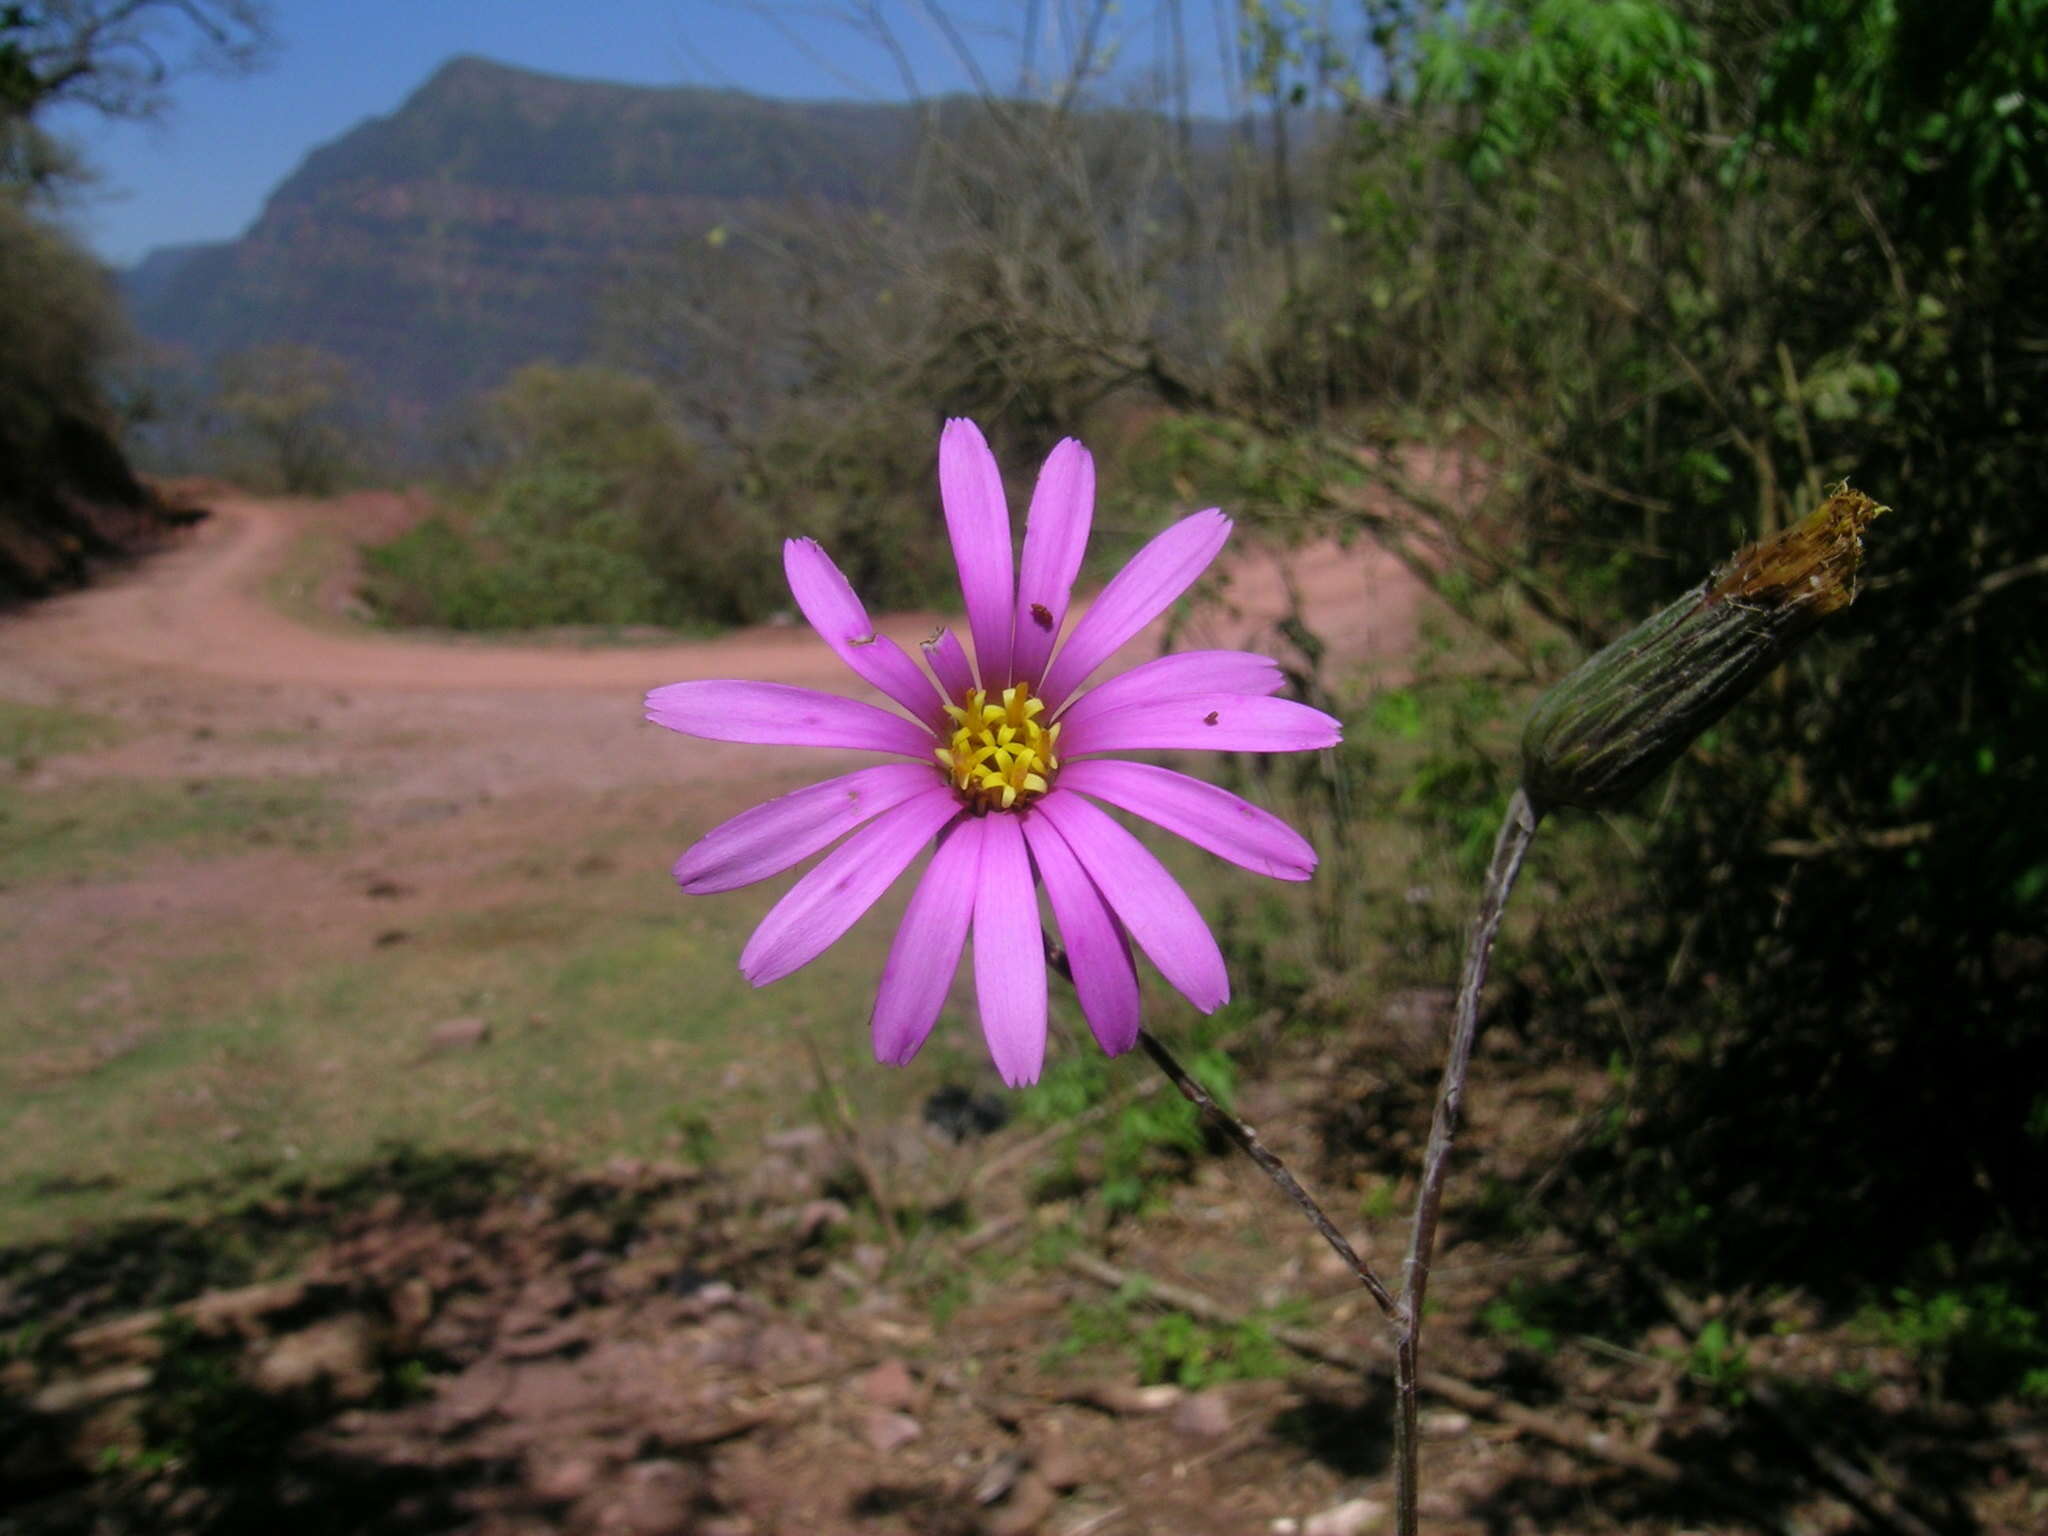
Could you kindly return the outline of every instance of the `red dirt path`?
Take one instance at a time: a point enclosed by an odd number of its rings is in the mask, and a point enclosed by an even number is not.
[[[691,677],[738,676],[838,688],[851,682],[837,662],[801,625],[755,627],[710,640],[609,648],[507,643],[460,643],[358,629],[322,630],[292,620],[261,598],[260,589],[285,561],[294,539],[316,526],[391,526],[402,504],[388,493],[365,493],[319,505],[230,494],[213,502],[212,516],[179,547],[99,586],[0,619],[0,656],[59,653],[84,662],[197,675],[234,683],[275,683],[394,692],[614,692]],[[1401,653],[1412,634],[1418,584],[1392,560],[1371,547],[1345,551],[1321,542],[1287,556],[1312,623],[1341,659]],[[1229,601],[1235,615],[1211,615],[1190,626],[1186,637],[1256,644],[1286,610],[1279,557],[1241,543],[1231,565]],[[931,632],[934,614],[897,614],[882,619],[882,628],[907,645]],[[1133,643],[1134,651],[1148,652],[1156,642],[1148,635]]]
[[[391,493],[363,493],[316,504],[227,494],[212,500],[213,516],[176,547],[91,589],[0,617],[0,695],[112,714],[140,728],[119,748],[49,764],[43,779],[318,775],[344,783],[371,815],[431,802],[653,787],[708,795],[705,817],[730,813],[734,786],[785,788],[834,770],[813,755],[678,740],[639,718],[645,689],[684,678],[748,677],[860,694],[866,692],[801,622],[748,628],[711,639],[600,646],[577,640],[471,641],[377,631],[336,616],[307,624],[278,611],[263,594],[301,538],[318,531],[359,538],[390,532],[407,518],[407,502]],[[1414,633],[1419,591],[1414,579],[1376,549],[1314,545],[1284,556],[1335,670],[1406,653]],[[1272,626],[1287,610],[1281,557],[1240,543],[1228,559],[1227,606],[1206,608],[1182,628],[1178,646],[1243,645],[1288,655]],[[913,613],[881,617],[880,628],[909,646],[930,633],[939,617]],[[1158,626],[1127,647],[1126,662],[1155,652]],[[672,800],[672,814],[689,826],[696,806]],[[338,589],[321,583],[329,607]]]

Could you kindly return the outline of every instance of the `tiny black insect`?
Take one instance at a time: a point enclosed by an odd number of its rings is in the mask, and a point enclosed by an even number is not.
[[[1211,711],[1204,718],[1205,725],[1216,726],[1219,722],[1219,712],[1215,711]]]
[[[1053,616],[1048,607],[1042,603],[1032,603],[1029,608],[1032,619],[1043,629],[1051,629],[1053,625]]]

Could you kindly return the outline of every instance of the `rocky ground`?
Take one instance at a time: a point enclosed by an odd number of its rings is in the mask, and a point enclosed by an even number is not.
[[[809,1125],[778,1133],[735,1169],[630,1161],[572,1174],[511,1160],[394,1161],[340,1185],[308,1186],[193,1226],[136,1227],[8,1258],[0,1325],[36,1321],[36,1340],[0,1370],[0,1530],[16,1536],[64,1532],[333,1532],[779,1536],[838,1531],[973,1536],[1108,1532],[1354,1536],[1386,1526],[1389,1395],[1372,1316],[1334,1262],[1296,1234],[1256,1177],[1215,1146],[1163,1179],[1161,1203],[1142,1221],[1103,1226],[1025,1196],[1018,1170],[1044,1154],[1048,1133],[1015,1126],[963,1150],[931,1125],[868,1131]],[[1585,1258],[1558,1241],[1495,1253],[1453,1231],[1424,1419],[1427,1527],[1434,1531],[2035,1531],[2045,1443],[2036,1422],[1929,1401],[1906,1358],[1790,1312],[1753,1361],[1748,1394],[1720,1393],[1685,1363],[1690,1339],[1676,1321],[1648,1328],[1632,1347],[1519,1348],[1480,1323],[1493,1263],[1568,1269]],[[1102,1335],[1101,1319],[1212,1319],[1218,1351],[1247,1318],[1273,1358],[1244,1380],[1189,1369],[1197,1358]],[[1829,1422],[1802,1386],[1854,1368],[1877,1382],[1855,1424]],[[1246,1100],[1273,1123],[1313,1123],[1315,1095],[1269,1082]],[[1554,1085],[1484,1091],[1476,1108],[1510,1123]],[[895,1222],[879,1227],[861,1173],[886,1149]],[[288,1274],[207,1288],[206,1274],[296,1252]],[[975,1225],[948,1225],[969,1153]],[[1542,1142],[1483,1138],[1504,1167]],[[1313,1158],[1300,1136],[1280,1135],[1283,1152]]]

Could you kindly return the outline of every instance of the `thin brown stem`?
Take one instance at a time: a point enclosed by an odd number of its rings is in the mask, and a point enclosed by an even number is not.
[[[1233,1142],[1301,1209],[1321,1236],[1354,1273],[1390,1321],[1399,1321],[1394,1297],[1316,1201],[1294,1177],[1282,1160],[1265,1146],[1254,1128],[1222,1107],[1157,1038],[1141,1028],[1138,1042],[1176,1089],[1202,1112],[1210,1116]],[[1070,983],[1074,979],[1063,947],[1049,932],[1043,937],[1048,965]]]
[[[1301,1186],[1281,1159],[1264,1145],[1254,1128],[1225,1109],[1186,1071],[1163,1043],[1141,1028],[1138,1043],[1185,1098],[1210,1117],[1239,1148],[1300,1208],[1324,1240],[1342,1258],[1390,1320],[1398,1316],[1394,1297],[1338,1229],[1317,1201]]]
[[[1520,787],[1513,793],[1495,845],[1478,912],[1466,948],[1447,1059],[1427,1145],[1397,1311],[1396,1536],[1418,1536],[1418,1441],[1419,1341],[1446,1175],[1460,1116],[1466,1076],[1478,1028],[1480,1002],[1491,952],[1510,893],[1541,816]]]

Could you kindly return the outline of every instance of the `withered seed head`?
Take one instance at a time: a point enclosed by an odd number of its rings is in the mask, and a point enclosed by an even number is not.
[[[1667,766],[1795,647],[1820,620],[1853,602],[1864,531],[1885,508],[1844,484],[1799,525],[1741,551],[1704,588],[1678,600],[1582,664],[1540,700],[1522,736],[1523,787],[1537,806],[1616,807]]]
[[[1862,533],[1886,508],[1844,483],[1817,509],[1798,524],[1767,541],[1743,547],[1708,589],[1704,602],[1738,601],[1756,604],[1804,606],[1817,620],[1851,604],[1856,596],[1855,579],[1862,552]]]

